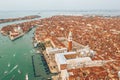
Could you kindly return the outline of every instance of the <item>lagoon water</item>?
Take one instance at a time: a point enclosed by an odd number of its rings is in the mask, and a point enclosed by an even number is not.
[[[25,75],[28,74],[29,80],[46,80],[51,75],[47,75],[44,70],[44,66],[41,65],[40,70],[41,68],[41,76],[39,77],[34,77],[34,74],[33,69],[31,56],[35,54],[36,52],[33,47],[32,42],[32,37],[34,36],[33,34],[35,30],[35,28],[33,29],[22,37],[14,41],[12,41],[7,37],[0,34],[0,80],[11,80],[13,77],[13,80],[25,80]],[[116,16],[120,15],[120,11],[107,11],[102,12],[98,11],[94,12],[96,11],[88,12],[90,11],[68,11],[70,12],[59,11],[61,12],[57,11],[39,11],[0,11],[0,19],[10,18],[26,16],[33,15],[40,15],[42,19],[43,18],[50,17],[50,16],[55,15],[86,15],[90,14],[91,15],[107,15],[107,16],[111,15]],[[10,22],[6,23],[0,24],[0,28],[1,28],[6,25],[18,23],[26,21],[25,20],[23,21]],[[39,61],[42,63],[42,62],[40,59]]]

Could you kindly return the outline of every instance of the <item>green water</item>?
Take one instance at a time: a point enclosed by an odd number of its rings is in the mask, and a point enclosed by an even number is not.
[[[31,32],[19,39],[15,41],[10,41],[9,38],[1,36],[0,34],[0,36],[1,40],[0,38],[0,56],[1,54],[2,58],[0,58],[0,79],[3,80],[9,80],[14,74],[16,78],[14,79],[17,80],[24,80],[25,78],[25,74],[27,73],[31,74],[28,76],[31,76],[31,80],[32,80],[33,71],[31,62],[31,55],[33,54],[32,51],[33,47],[32,46],[32,39],[31,39],[33,35],[31,35],[33,31],[33,29]],[[18,65],[18,67],[10,73],[9,74],[10,69],[11,71],[14,66],[15,66]],[[22,73],[23,74],[20,74],[18,73],[18,69],[20,69]],[[8,74],[4,74],[4,71],[8,71]],[[8,64],[10,64],[10,67],[8,67]]]
[[[33,34],[35,29],[32,29],[31,31],[22,37],[14,41],[9,40],[9,38],[0,34],[0,57],[1,55],[0,60],[0,80],[9,80],[13,77],[15,78],[12,80],[25,80],[25,75],[28,74],[29,80],[43,80],[43,78],[41,77],[47,78],[45,80],[49,77],[50,77],[50,76],[46,74],[44,70],[44,66],[41,65],[40,68],[37,68],[41,70],[41,72],[42,76],[40,77],[34,77],[33,67],[32,62],[31,56],[36,54],[34,53],[36,52],[34,48],[33,49],[32,41],[32,37],[34,36]],[[18,71],[18,68],[21,72],[21,75]],[[42,63],[43,62],[39,59],[38,61]],[[6,75],[5,72],[5,71],[7,71]],[[12,68],[17,67],[14,69]],[[9,65],[10,63],[10,67]]]

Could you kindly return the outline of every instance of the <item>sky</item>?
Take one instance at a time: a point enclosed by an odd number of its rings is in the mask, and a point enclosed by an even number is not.
[[[98,9],[103,10],[107,10],[105,9],[110,10],[114,9],[116,10],[120,10],[120,0],[0,0],[0,10],[94,10]]]

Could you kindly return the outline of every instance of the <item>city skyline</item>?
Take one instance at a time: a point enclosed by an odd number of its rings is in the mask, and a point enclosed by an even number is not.
[[[120,1],[116,0],[83,0],[85,1],[81,0],[57,0],[58,1],[54,0],[43,0],[45,1],[41,0],[1,0],[0,3],[0,10],[95,10],[97,9],[104,10],[108,9],[106,10],[120,10],[120,4],[119,6]]]

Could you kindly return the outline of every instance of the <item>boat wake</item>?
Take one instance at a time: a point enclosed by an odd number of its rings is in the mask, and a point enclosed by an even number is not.
[[[7,74],[8,72],[9,71],[4,71],[4,74]]]
[[[12,72],[19,66],[17,65],[16,65],[8,72],[9,71],[4,71],[4,74],[5,76],[2,78],[0,80],[2,80]],[[14,74],[10,80],[14,80],[15,76]],[[5,75],[5,74],[6,74],[7,75]]]
[[[17,64],[16,66],[15,66],[11,69],[9,73],[13,72],[18,66]]]
[[[14,74],[10,80],[14,80],[15,76]]]
[[[18,73],[21,74],[21,70],[19,69],[18,68]]]

